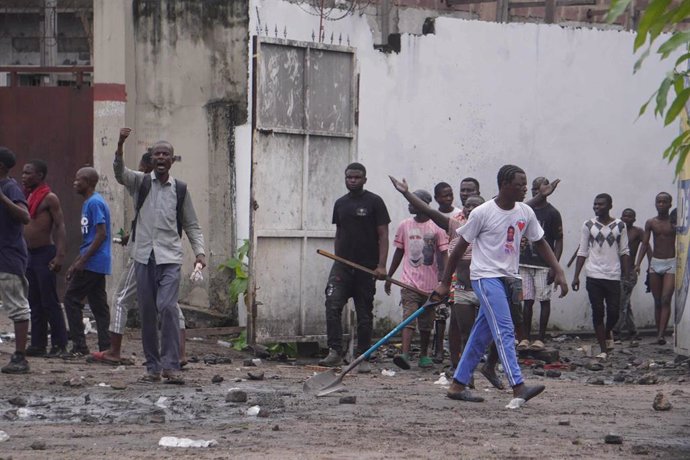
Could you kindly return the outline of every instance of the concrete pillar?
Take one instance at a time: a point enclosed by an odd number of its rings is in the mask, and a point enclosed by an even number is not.
[[[129,226],[126,212],[128,196],[121,185],[116,182],[113,175],[112,162],[121,126],[126,126],[127,104],[127,91],[126,82],[128,58],[128,49],[131,49],[131,40],[127,31],[127,15],[130,14],[127,0],[93,0],[94,32],[93,47],[94,69],[93,87],[94,91],[94,139],[93,162],[101,177],[97,191],[102,194],[110,206],[113,236],[121,227],[127,231]],[[112,292],[127,255],[120,246],[113,246],[113,277],[109,277],[109,293]],[[134,163],[133,158],[127,158],[128,165]],[[132,138],[127,144],[135,145]]]
[[[57,28],[57,0],[45,0],[43,11],[44,13],[42,24],[41,55],[41,66],[46,67],[57,66],[58,49],[57,40],[58,33]],[[57,79],[55,74],[50,74],[47,78],[46,84],[52,87],[56,85]]]

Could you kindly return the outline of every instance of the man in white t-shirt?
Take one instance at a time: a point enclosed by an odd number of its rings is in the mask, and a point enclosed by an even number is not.
[[[499,190],[498,196],[473,210],[466,224],[459,229],[459,242],[451,253],[441,282],[435,291],[442,296],[447,295],[452,277],[458,262],[471,242],[472,254],[470,277],[473,288],[480,302],[480,310],[447,394],[452,399],[474,402],[482,402],[483,398],[473,395],[467,388],[474,370],[479,363],[486,348],[492,340],[496,343],[499,355],[515,397],[527,401],[544,391],[544,385],[526,386],[523,381],[514,346],[515,334],[510,312],[509,298],[520,295],[521,283],[518,277],[519,245],[523,236],[528,239],[555,274],[555,284],[561,288],[561,297],[567,293],[568,289],[564,273],[544,237],[544,233],[532,209],[522,202],[527,192],[527,179],[523,169],[513,165],[505,165],[498,172],[497,179]]]
[[[611,216],[612,200],[610,195],[603,193],[595,197],[593,208],[596,218],[587,220],[583,225],[572,286],[574,291],[579,291],[579,276],[584,265],[587,272],[586,287],[591,305],[593,325],[601,351],[597,358],[606,360],[608,349],[614,346],[611,338],[609,348],[606,342],[618,320],[621,294],[621,265],[626,277],[629,269],[629,253],[627,230],[624,222]],[[604,326],[604,314],[607,318]]]

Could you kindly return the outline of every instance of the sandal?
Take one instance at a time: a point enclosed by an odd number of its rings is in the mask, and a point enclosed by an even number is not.
[[[523,339],[525,340],[520,341],[516,348],[519,351],[525,351],[529,349],[530,345],[528,340],[527,339]]]
[[[163,371],[162,376],[165,379],[163,383],[167,384],[176,385],[184,385],[185,383],[184,379],[178,374],[174,372],[168,371]]]
[[[525,386],[523,390],[520,394],[515,397],[520,398],[526,402],[542,393],[545,389],[545,385],[536,385],[534,386]]]
[[[139,378],[138,381],[140,383],[152,384],[161,382],[161,378],[160,374],[153,374],[149,373]]]
[[[400,354],[402,355],[398,355],[393,358],[393,363],[400,368],[404,370],[409,370],[411,367],[409,363],[409,356],[406,354]]]
[[[118,366],[122,364],[122,360],[119,360],[106,358],[104,351],[100,351],[96,352],[92,352],[89,356],[86,357],[86,362],[92,364],[103,364],[111,366]]]
[[[424,369],[428,368],[432,368],[434,364],[432,359],[427,356],[421,356],[418,361],[418,367]]]
[[[449,390],[446,395],[449,399],[458,400],[469,402],[484,402],[484,398],[474,395],[471,391],[467,389],[463,389],[462,391],[458,392],[452,392]]]
[[[500,378],[496,375],[495,371],[487,369],[484,365],[480,368],[480,372],[496,389],[503,390],[506,388]]]
[[[545,350],[545,344],[540,340],[535,340],[528,348],[529,351],[541,351]]]

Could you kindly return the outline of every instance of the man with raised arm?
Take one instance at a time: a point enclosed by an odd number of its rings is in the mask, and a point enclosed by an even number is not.
[[[179,373],[180,365],[180,347],[178,295],[183,258],[182,229],[186,233],[195,255],[195,268],[206,266],[203,237],[189,192],[186,184],[170,176],[170,169],[174,161],[174,148],[168,141],[158,141],[152,147],[152,172],[147,174],[124,167],[122,144],[131,130],[122,128],[113,165],[116,180],[124,185],[136,203],[131,239],[133,245],[132,256],[135,262],[138,301],[142,326],[142,343],[146,360],[147,374],[139,380],[146,383],[155,383],[165,379],[165,383],[185,384]]]

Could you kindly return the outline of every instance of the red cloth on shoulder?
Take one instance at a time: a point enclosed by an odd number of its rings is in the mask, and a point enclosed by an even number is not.
[[[37,187],[28,195],[27,200],[29,209],[30,217],[34,219],[39,206],[43,200],[51,191],[50,187],[44,183]]]

